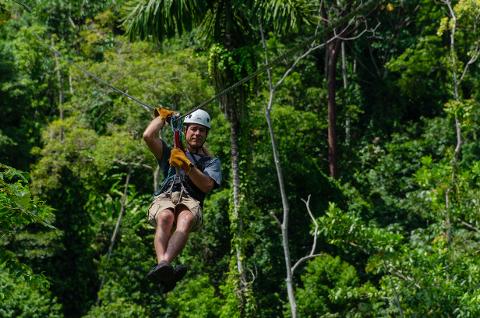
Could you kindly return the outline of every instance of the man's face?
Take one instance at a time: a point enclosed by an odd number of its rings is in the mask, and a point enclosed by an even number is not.
[[[195,149],[202,147],[206,139],[208,133],[207,128],[201,125],[195,124],[189,124],[186,130],[185,137],[185,138],[187,142],[190,146],[191,147]]]

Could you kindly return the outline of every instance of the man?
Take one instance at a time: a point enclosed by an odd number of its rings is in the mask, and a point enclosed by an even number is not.
[[[154,112],[156,116],[145,129],[143,137],[150,150],[155,156],[164,174],[165,178],[160,190],[156,193],[155,198],[148,211],[148,220],[156,228],[154,242],[157,264],[148,274],[149,277],[160,284],[165,292],[173,289],[177,281],[185,275],[186,267],[182,266],[172,267],[171,263],[186,245],[189,233],[198,229],[202,223],[202,206],[206,194],[221,184],[221,169],[219,159],[211,156],[204,146],[205,141],[211,127],[209,114],[203,110],[199,109],[186,116],[184,123],[184,132],[187,148],[185,152],[178,148],[171,149],[159,136],[159,132],[172,118],[174,112],[164,108],[157,108]]]

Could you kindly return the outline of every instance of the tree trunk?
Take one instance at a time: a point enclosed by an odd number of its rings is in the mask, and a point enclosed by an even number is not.
[[[59,119],[63,121],[64,117],[63,102],[64,102],[63,87],[63,79],[61,73],[59,58],[59,54],[55,51],[54,53],[54,57],[58,87],[58,103],[59,115]],[[63,125],[62,123],[60,130],[60,141],[63,142],[64,138],[64,130]],[[52,38],[52,47],[54,46],[54,42]]]
[[[346,96],[347,94],[348,81],[347,80],[346,58],[345,53],[345,43],[343,40],[341,43],[341,54],[342,66],[342,70],[343,88],[345,92],[344,95],[345,96],[344,101],[344,107],[348,104]],[[350,145],[350,127],[351,123],[350,118],[348,111],[346,111],[345,114],[345,145],[348,146]]]
[[[451,207],[454,203],[450,204],[450,191],[453,195],[457,188],[457,179],[458,165],[460,158],[463,141],[462,140],[462,136],[461,123],[456,112],[454,117],[456,140],[456,144],[453,156],[451,162],[452,169],[450,185],[446,191],[445,196],[445,234],[447,238],[448,246],[450,249],[452,238],[452,230],[450,213],[452,209]],[[447,0],[444,0],[444,3],[447,7],[449,11],[451,20],[450,23],[451,27],[450,38],[450,59],[451,65],[453,90],[452,94],[455,101],[460,102],[461,100],[459,93],[461,78],[459,79],[456,68],[457,68],[457,59],[455,41],[457,22],[457,18],[453,7],[451,1]]]
[[[237,295],[239,303],[239,316],[245,318],[246,314],[248,287],[243,260],[244,260],[244,252],[242,240],[243,236],[243,226],[242,217],[240,214],[241,209],[240,188],[240,175],[239,171],[240,155],[239,150],[240,128],[240,110],[243,106],[243,101],[241,89],[233,93],[230,93],[220,98],[221,104],[227,119],[230,123],[231,160],[233,185],[233,210],[231,220],[231,225],[233,229],[233,236],[232,240],[235,252],[238,275]],[[222,2],[225,18],[225,28],[222,41],[224,47],[229,51],[233,51],[240,44],[235,41],[233,34],[233,7],[230,0]],[[226,74],[222,74],[216,84],[218,92],[233,84],[234,80],[233,72],[229,69]]]
[[[235,120],[231,122],[231,133],[230,137],[231,147],[232,172],[233,184],[233,214],[234,238],[233,237],[234,242],[237,266],[239,278],[239,285],[240,317],[245,317],[246,293],[247,284],[246,281],[246,277],[243,262],[243,249],[241,244],[243,232],[243,226],[242,217],[240,214],[240,187],[239,164],[239,123]]]
[[[240,317],[244,317],[246,306],[248,290],[248,286],[245,273],[243,243],[242,245],[243,231],[243,227],[242,216],[240,215],[241,207],[240,176],[240,154],[239,150],[240,128],[240,122],[237,115],[239,103],[235,95],[229,94],[220,97],[220,105],[230,125],[231,166],[233,183],[232,187],[233,197],[233,208],[230,217],[232,236],[232,248],[235,253],[238,274],[237,291],[237,295],[239,303],[239,311]],[[229,81],[222,81],[229,76],[223,76],[226,74],[217,74],[216,81],[217,91],[221,91],[228,86]]]
[[[273,215],[280,225],[282,237],[282,245],[284,253],[286,272],[286,279],[287,293],[290,305],[291,317],[296,318],[297,316],[297,306],[295,296],[295,292],[293,284],[293,275],[289,245],[288,229],[289,223],[289,208],[288,199],[286,193],[282,167],[281,164],[278,149],[276,145],[275,136],[271,119],[271,111],[275,94],[276,87],[284,80],[282,79],[275,85],[273,85],[271,70],[267,69],[269,88],[269,100],[265,111],[265,115],[268,127],[274,160],[279,186],[280,193],[282,201],[283,213],[283,218],[281,223],[274,214]],[[269,64],[266,44],[262,26],[261,29],[262,44],[265,51],[265,65]]]
[[[289,301],[292,318],[296,318],[297,314],[297,309],[293,283],[293,277],[291,265],[291,260],[289,246],[288,228],[289,226],[289,206],[285,189],[282,169],[280,162],[279,155],[275,140],[275,136],[271,120],[270,111],[272,105],[274,92],[275,91],[271,90],[269,104],[265,114],[271,141],[274,158],[274,161],[282,199],[283,215],[282,223],[280,224],[282,236],[282,245],[284,252],[286,271],[286,277],[287,293]]]
[[[341,40],[335,39],[327,45],[327,78],[328,100],[328,151],[329,173],[331,177],[336,178],[337,176],[337,147],[336,124],[336,66]]]
[[[107,257],[106,262],[108,263],[111,257],[113,250],[118,234],[122,220],[124,214],[126,209],[128,196],[128,188],[132,171],[131,167],[129,167],[124,186],[124,190],[121,198],[120,203],[121,204],[119,214],[115,226],[114,230],[111,237],[109,248],[107,253]],[[100,292],[105,282],[105,276],[103,276],[100,283],[99,290]],[[99,302],[99,298],[97,293],[97,305]]]

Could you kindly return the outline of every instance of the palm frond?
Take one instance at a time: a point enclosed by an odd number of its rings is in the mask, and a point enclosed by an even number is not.
[[[268,1],[260,1],[256,7],[257,15],[263,17],[263,23],[270,29],[276,32],[283,33],[295,32],[299,30],[301,26],[310,25],[314,24],[317,19],[318,13],[319,1],[299,0],[272,0]]]
[[[191,31],[195,26],[199,24],[207,10],[208,2],[191,0],[134,0],[129,3],[129,13],[123,22],[126,32],[131,39],[143,39],[150,38],[157,41],[161,41],[165,39]]]

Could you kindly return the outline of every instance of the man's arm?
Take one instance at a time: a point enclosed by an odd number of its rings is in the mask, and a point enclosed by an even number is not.
[[[188,174],[188,176],[190,179],[202,192],[207,193],[211,191],[214,187],[215,185],[215,181],[210,177],[201,172],[199,169],[194,166],[193,166]]]
[[[159,136],[160,130],[164,127],[165,123],[165,119],[159,116],[153,119],[150,123],[145,130],[143,134],[143,138],[147,145],[150,150],[158,160],[161,160],[163,155],[163,145],[162,141]]]
[[[174,148],[171,152],[169,160],[169,164],[177,168],[184,169],[185,173],[196,187],[200,189],[202,192],[207,193],[213,189],[218,181],[208,173],[203,172],[193,165],[189,158],[188,159],[184,151],[178,148]],[[216,162],[217,164],[220,162]]]

